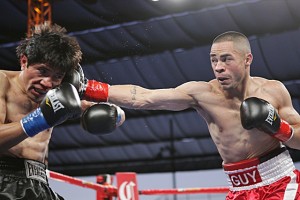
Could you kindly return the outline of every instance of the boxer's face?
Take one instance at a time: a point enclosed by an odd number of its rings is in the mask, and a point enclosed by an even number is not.
[[[36,102],[40,102],[48,91],[60,85],[62,80],[64,77],[65,73],[60,71],[61,70],[53,70],[53,68],[52,67],[42,63],[38,63],[27,66],[26,67],[27,61],[26,64],[21,64],[22,72],[22,80],[25,88],[25,92],[27,93],[30,98]]]
[[[236,88],[241,84],[245,76],[248,75],[247,67],[245,65],[245,61],[246,57],[242,52],[238,51],[235,47],[233,42],[219,42],[212,45],[210,56],[211,60],[211,65],[216,78],[218,81],[221,87],[225,90]]]

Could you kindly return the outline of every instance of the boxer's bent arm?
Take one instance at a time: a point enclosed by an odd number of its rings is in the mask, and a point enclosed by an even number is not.
[[[194,83],[190,82],[182,85],[176,88],[160,89],[148,89],[135,85],[111,85],[109,88],[109,92],[108,101],[117,105],[128,108],[135,109],[160,110],[165,110],[178,111],[186,109],[195,106],[195,101],[190,91],[193,90]]]
[[[284,85],[280,82],[275,81],[278,84],[273,84],[271,88],[272,91],[276,90],[276,94],[274,94],[279,96],[276,98],[280,100],[280,105],[278,109],[278,114],[293,127],[294,131],[293,137],[287,142],[285,144],[290,147],[296,149],[300,149],[300,116],[294,108],[292,102],[291,97],[288,91]]]
[[[293,131],[294,131],[292,138],[288,141],[285,144],[290,147],[296,149],[300,149],[300,116],[297,112],[293,107],[291,101],[291,100],[286,99],[286,104],[278,110],[279,115],[293,127]]]
[[[285,119],[293,128],[294,133],[291,139],[285,143],[288,146],[292,148],[300,150],[300,117],[296,110],[292,108],[285,108],[285,110],[289,113],[287,117]]]

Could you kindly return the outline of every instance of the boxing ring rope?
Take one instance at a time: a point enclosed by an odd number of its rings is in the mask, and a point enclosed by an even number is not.
[[[211,188],[187,188],[169,189],[153,189],[141,190],[140,189],[139,194],[144,195],[156,195],[177,194],[201,194],[206,193],[204,194],[213,193],[213,194],[220,193],[226,193],[229,191],[228,187],[213,187]]]
[[[102,197],[113,196],[117,196],[117,188],[111,185],[102,185],[95,183],[86,181],[76,178],[59,173],[48,170],[47,171],[48,177],[54,180],[64,182],[86,188],[94,189],[95,190],[100,194],[102,193],[103,194]]]
[[[122,186],[118,188],[118,187],[112,185],[104,182],[104,184],[95,183],[83,180],[66,175],[56,172],[49,170],[47,170],[48,177],[54,180],[68,183],[74,185],[95,190],[96,190],[97,194],[97,200],[110,200],[114,197],[118,197],[119,200],[128,199],[132,199],[130,198],[123,198],[118,195],[118,191]],[[188,188],[166,189],[149,189],[136,191],[138,195],[164,195],[187,194],[215,194],[226,193],[229,191],[228,187],[209,187],[205,188]],[[127,173],[119,173],[120,174],[125,175],[125,178]],[[131,175],[134,174],[134,179],[135,177],[134,173],[130,173]],[[138,198],[131,198],[137,200]],[[117,178],[118,180],[118,172],[117,174]],[[129,195],[133,197],[133,194]],[[131,176],[130,179],[133,180]]]

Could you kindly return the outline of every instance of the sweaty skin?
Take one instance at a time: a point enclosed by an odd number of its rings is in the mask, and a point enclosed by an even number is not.
[[[299,127],[300,121],[300,116],[295,110],[292,105],[291,98],[287,90],[281,82],[273,80],[268,80],[264,78],[250,76],[250,67],[253,57],[251,52],[242,51],[240,46],[235,45],[232,41],[215,42],[211,48],[210,56],[212,68],[216,78],[208,82],[198,81],[193,81],[185,83],[175,88],[163,89],[148,89],[133,85],[113,85],[109,87],[109,102],[125,107],[135,109],[165,110],[178,111],[190,108],[194,108],[200,116],[204,118],[208,126],[209,131],[214,142],[224,162],[229,163],[260,156],[280,146],[280,142],[267,134],[262,132],[258,129],[246,130],[241,126],[240,111],[240,105],[244,99],[254,96],[264,99],[272,104],[277,110],[281,118],[287,121],[294,129],[294,136],[285,144],[291,148],[300,149],[300,131]]]

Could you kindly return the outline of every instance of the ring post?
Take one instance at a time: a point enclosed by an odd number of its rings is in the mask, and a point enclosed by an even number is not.
[[[99,184],[105,186],[111,186],[113,182],[113,179],[111,175],[107,174],[101,174],[97,176],[96,179],[97,184]],[[107,193],[103,193],[102,191],[98,190],[96,190],[96,199],[99,200],[112,200],[113,198],[113,196],[112,196]]]
[[[116,173],[117,184],[118,192],[118,200],[139,200],[138,191],[137,181],[136,177],[136,173],[130,172],[125,172],[123,173]]]

